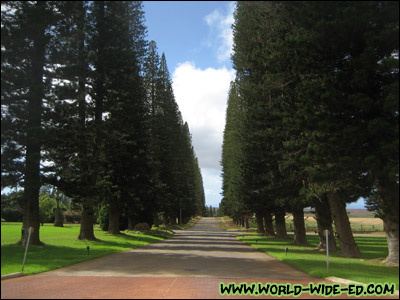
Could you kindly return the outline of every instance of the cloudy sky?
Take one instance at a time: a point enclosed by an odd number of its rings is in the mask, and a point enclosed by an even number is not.
[[[221,169],[220,165],[222,140],[225,121],[227,99],[230,82],[234,79],[235,75],[230,58],[232,51],[232,32],[233,14],[236,2],[216,1],[143,1],[149,40],[156,41],[160,54],[164,52],[172,78],[175,97],[178,104],[184,120],[188,122],[192,136],[192,140],[202,173],[206,198],[206,204],[218,207],[221,199]],[[363,208],[363,200],[348,207],[353,208]]]
[[[160,2],[144,1],[144,8],[149,40],[156,41],[160,54],[165,53],[169,70],[172,76],[174,93],[184,120],[188,122],[192,137],[192,142],[201,167],[206,197],[206,204],[218,207],[221,197],[221,169],[220,164],[222,139],[225,122],[226,105],[229,86],[235,75],[230,59],[232,48],[232,32],[231,27],[233,20],[234,2],[216,1],[206,1],[202,2],[194,1],[164,1]]]

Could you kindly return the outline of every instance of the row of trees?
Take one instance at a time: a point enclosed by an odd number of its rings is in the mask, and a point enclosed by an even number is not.
[[[215,207],[212,207],[211,204],[208,208],[206,205],[205,210],[205,212],[203,216],[206,217],[221,217],[219,208]]]
[[[395,2],[290,2],[263,2],[238,2],[235,14],[233,63],[237,73],[235,82],[231,82],[224,135],[222,160],[223,174],[223,199],[220,208],[235,219],[241,219],[244,214],[255,213],[259,232],[286,237],[285,212],[291,212],[294,217],[294,238],[296,243],[307,243],[304,227],[303,208],[311,206],[315,209],[321,240],[320,248],[325,248],[323,230],[328,229],[331,233],[330,249],[336,248],[332,227],[334,221],[342,255],[346,257],[361,257],[352,234],[345,205],[362,197],[367,198],[371,206],[383,220],[388,242],[389,254],[385,262],[399,264],[399,108],[398,60],[399,50],[399,4]],[[275,215],[276,233],[271,225]]]
[[[6,1],[2,5],[2,99],[1,144],[2,188],[20,186],[24,191],[24,209],[23,228],[34,227],[32,243],[39,244],[39,190],[42,185],[49,184],[81,205],[81,227],[79,239],[95,240],[93,225],[95,220],[94,207],[100,204],[109,218],[109,232],[119,233],[122,218],[127,221],[129,229],[139,222],[158,223],[158,215],[163,214],[165,222],[184,222],[192,216],[204,213],[205,202],[201,174],[193,148],[188,125],[184,123],[173,95],[170,76],[164,54],[160,59],[155,42],[147,42],[142,3],[137,1]],[[26,243],[26,234],[21,237],[22,244]]]

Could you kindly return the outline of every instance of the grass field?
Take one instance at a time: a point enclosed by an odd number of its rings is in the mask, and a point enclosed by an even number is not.
[[[395,283],[399,290],[399,267],[391,267],[379,264],[387,254],[387,246],[386,239],[382,237],[355,237],[357,243],[362,254],[362,259],[354,259],[342,258],[339,252],[334,253],[330,253],[329,264],[329,273],[327,273],[326,262],[326,253],[314,250],[319,241],[317,236],[311,235],[307,236],[310,245],[306,246],[293,245],[293,239],[288,240],[269,237],[246,236],[238,238],[242,241],[285,262],[314,276],[324,278],[331,276],[342,278],[364,283],[368,283],[372,282],[377,283]],[[284,252],[286,247],[288,248],[288,253]]]
[[[326,252],[313,250],[319,245],[319,239],[317,235],[313,234],[307,235],[309,245],[305,246],[293,245],[293,235],[289,235],[291,239],[279,239],[272,237],[266,237],[258,235],[254,233],[244,233],[244,236],[239,236],[238,239],[258,249],[314,276],[324,278],[332,276],[364,283],[368,283],[372,282],[377,283],[395,283],[399,290],[399,267],[391,267],[380,264],[388,254],[386,236],[354,236],[361,253],[361,259],[342,258],[340,252],[330,253],[329,273],[327,273],[326,260]],[[236,227],[229,218],[225,217],[223,222],[220,218],[220,226],[225,229],[233,229]],[[284,248],[288,248],[287,255]]]
[[[374,213],[375,212],[369,211],[366,209],[347,209],[347,212],[350,218],[374,218]],[[305,216],[313,216],[315,215],[312,211],[311,209],[304,209],[304,212]]]
[[[383,222],[380,218],[353,217],[349,217],[350,224],[353,232],[383,232]],[[307,231],[312,231],[317,230],[317,223],[315,218],[311,216],[305,216],[305,224]],[[287,227],[288,230],[293,230],[293,217],[289,215],[286,219]],[[333,225],[334,231],[336,226]]]
[[[354,233],[361,232],[377,232],[375,233],[381,232],[384,236],[383,229],[383,222],[381,219],[373,217],[373,213],[369,212],[366,210],[358,210],[354,209],[352,210],[348,210],[351,227]],[[305,211],[305,224],[306,230],[311,232],[317,230],[317,223],[314,217],[315,215],[309,212]],[[286,217],[286,226],[288,231],[293,231],[293,218],[289,213]],[[253,222],[250,222],[250,229],[256,229],[257,225]],[[238,229],[235,225],[231,229]],[[230,229],[229,228],[222,224],[226,229]],[[334,231],[336,227],[333,225]],[[230,220],[227,216],[226,219]]]
[[[166,237],[171,235],[171,233],[165,233],[160,236],[145,234],[124,233],[120,235],[112,235],[95,227],[95,237],[100,240],[95,242],[81,241],[77,240],[79,233],[80,225],[64,225],[64,227],[54,227],[53,224],[46,224],[40,228],[40,240],[47,245],[43,246],[30,246],[28,252],[24,270],[24,274],[34,274],[99,257],[107,255],[159,241],[163,239],[162,235]],[[7,223],[1,222],[1,275],[18,272],[21,272],[23,258],[25,247],[15,245],[20,239],[21,223]],[[86,247],[89,246],[89,255]]]

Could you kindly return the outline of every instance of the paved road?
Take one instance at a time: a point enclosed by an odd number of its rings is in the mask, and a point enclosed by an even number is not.
[[[220,230],[217,226],[217,218],[203,218],[189,230],[183,231],[177,231],[173,237],[164,241],[139,248],[77,264],[45,273],[50,276],[116,276],[139,277],[200,277],[223,278],[264,278],[287,279],[300,279],[311,278],[310,276],[279,261],[274,258],[239,241],[235,238],[235,234]]]
[[[215,298],[221,297],[218,292],[218,282],[260,282],[301,283],[305,285],[310,281],[317,282],[321,281],[237,240],[234,234],[220,230],[217,226],[217,219],[211,218],[204,218],[189,230],[177,232],[172,238],[137,249],[130,250],[36,275],[2,281],[1,286],[1,298],[135,298]]]

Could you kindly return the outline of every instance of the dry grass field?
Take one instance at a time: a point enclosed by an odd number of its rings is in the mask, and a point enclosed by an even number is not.
[[[369,211],[365,209],[347,209],[347,211],[349,215],[349,217],[354,218],[374,218],[374,212]],[[314,215],[311,209],[304,209],[304,212],[305,216],[312,216]]]
[[[383,220],[374,217],[374,213],[369,211],[365,209],[347,209],[352,229],[354,233],[370,233],[368,232],[377,233],[383,233]],[[304,212],[305,218],[305,223],[307,231],[312,232],[316,230],[317,224],[314,215],[311,211],[306,209]],[[289,213],[286,218],[288,230],[291,230],[293,225],[293,218]]]
[[[380,218],[375,218],[373,212],[370,212],[364,209],[349,209],[348,212],[351,225],[353,233],[357,234],[361,233],[363,234],[367,234],[384,235],[383,226],[383,222]],[[307,232],[314,233],[317,229],[317,223],[313,213],[309,210],[305,210],[305,224]],[[290,214],[286,214],[286,227],[289,232],[293,230],[293,218]],[[250,228],[254,230],[256,227],[255,221],[250,223]],[[240,228],[240,226],[235,226],[232,221],[233,228]],[[230,219],[229,217],[226,221]]]
[[[360,217],[354,218],[350,217],[349,219],[353,232],[383,232],[383,221],[378,218],[358,218]],[[317,222],[313,216],[305,216],[305,223],[307,231],[315,231],[317,227]],[[293,216],[287,216],[286,218],[287,226],[289,230],[293,227]]]
[[[353,224],[369,226],[375,225],[376,226],[383,226],[383,222],[381,219],[377,218],[354,218],[350,217],[349,219],[351,224]],[[306,223],[311,225],[315,223],[316,225],[316,220],[313,218],[315,217],[307,216],[304,218]],[[286,221],[292,221],[294,217],[290,216],[286,216]]]

